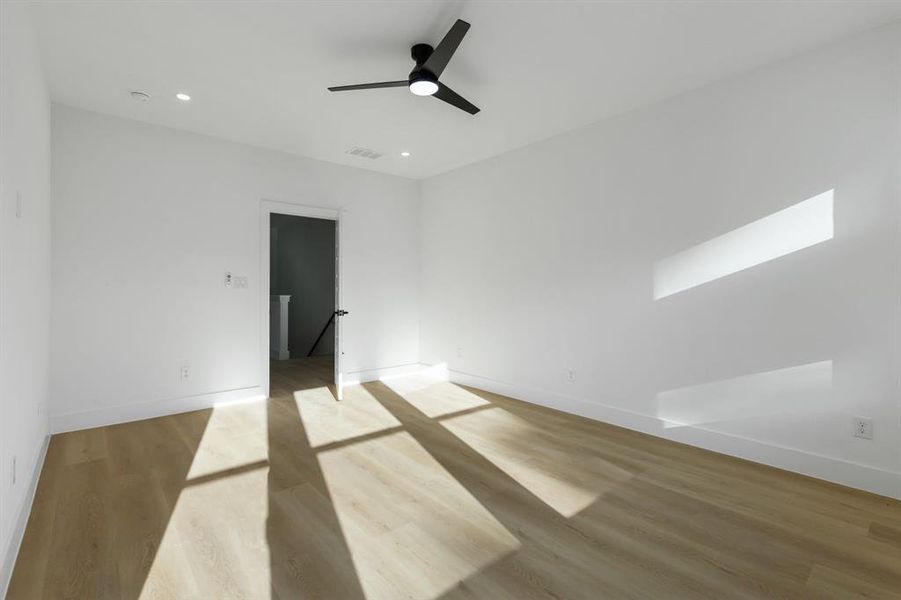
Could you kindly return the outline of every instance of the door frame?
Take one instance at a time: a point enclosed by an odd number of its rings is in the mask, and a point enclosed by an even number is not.
[[[342,307],[343,283],[343,275],[341,246],[343,242],[340,209],[309,206],[287,202],[264,199],[260,202],[260,351],[261,387],[267,398],[270,394],[269,352],[269,324],[270,276],[270,215],[277,214],[312,218],[335,221],[336,227],[336,277],[337,291],[335,301],[335,309]],[[336,340],[335,349],[335,383],[339,399],[343,394],[343,367],[341,357],[344,337],[335,317]]]

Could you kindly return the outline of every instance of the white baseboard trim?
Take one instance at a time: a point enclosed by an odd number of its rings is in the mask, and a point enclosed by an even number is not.
[[[896,499],[901,499],[901,473],[791,448],[693,426],[675,426],[664,419],[531,387],[511,384],[459,371],[448,370],[450,381],[547,407],[693,446],[771,466]]]
[[[226,405],[264,400],[267,396],[265,390],[258,386],[248,387],[166,400],[145,402],[103,408],[51,416],[51,433],[60,433],[140,420]]]
[[[415,362],[392,366],[350,371],[346,372],[344,376],[344,385],[351,385],[411,374],[430,368],[430,366],[422,363]]]
[[[46,435],[36,458],[29,485],[10,534],[10,539],[4,551],[0,574],[0,598],[5,598],[24,535],[25,530],[31,511],[38,483],[44,463],[51,435]]]
[[[256,401],[266,399],[267,395],[263,387],[256,386],[167,400],[144,402],[50,416],[51,433],[61,433],[164,416],[219,406]],[[344,385],[351,385],[418,372],[429,367],[421,363],[408,363],[404,364],[345,372]]]

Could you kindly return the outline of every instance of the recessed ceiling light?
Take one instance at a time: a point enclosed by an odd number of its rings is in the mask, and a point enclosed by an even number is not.
[[[406,151],[404,151],[399,154],[403,157],[408,157],[410,156],[410,152]]]
[[[176,97],[178,100],[186,102],[191,100],[191,96],[185,93],[178,93],[177,92]]]
[[[149,100],[150,96],[148,93],[140,91],[130,91],[130,95],[134,100],[141,101],[145,101]]]

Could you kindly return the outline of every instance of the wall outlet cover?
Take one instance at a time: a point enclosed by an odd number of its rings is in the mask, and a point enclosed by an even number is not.
[[[853,435],[856,437],[869,440],[873,440],[873,421],[871,418],[859,417],[854,417],[854,426]]]

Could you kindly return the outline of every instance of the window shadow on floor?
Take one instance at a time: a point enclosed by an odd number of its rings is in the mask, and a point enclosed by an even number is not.
[[[186,483],[187,476],[213,410],[202,410],[180,415],[54,435],[51,439],[30,516],[8,592],[8,600],[46,598],[137,598],[141,595],[168,526],[176,502]],[[169,579],[173,591],[190,588],[189,577],[180,581],[176,575]]]
[[[271,398],[264,403],[193,412],[53,437],[8,598],[99,598],[210,597],[380,599],[672,597],[796,597],[810,590],[835,590],[837,585],[881,597],[901,587],[901,546],[894,542],[901,505],[861,493],[447,382],[374,382],[348,387],[343,402],[335,400],[329,361],[315,358],[308,363],[273,364]]]
[[[273,394],[267,406],[269,467],[268,484],[268,512],[266,531],[269,546],[272,598],[304,597],[361,600],[365,598],[325,480],[316,455],[311,446],[292,393]]]
[[[445,382],[428,391],[434,396],[449,388],[474,394],[490,405],[432,417],[420,410],[421,402],[397,393],[381,381],[362,385],[400,421],[402,427],[520,541],[520,547],[473,572],[436,598],[552,597],[556,598],[796,596],[818,586],[834,590],[835,579],[853,577],[853,589],[884,593],[901,585],[901,568],[879,557],[886,551],[899,558],[899,550],[872,546],[866,558],[859,550],[863,540],[852,531],[831,530],[831,542],[820,537],[825,483],[770,468]],[[560,512],[561,498],[575,492],[590,491],[592,499],[566,515]],[[833,486],[831,491],[852,503],[863,502],[880,513],[879,499]],[[515,416],[498,419],[491,412]],[[582,481],[573,478],[580,470],[585,475]]]

